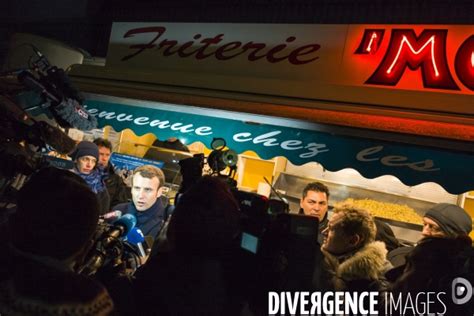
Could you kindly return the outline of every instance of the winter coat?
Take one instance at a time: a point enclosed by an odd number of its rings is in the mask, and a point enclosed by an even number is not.
[[[325,287],[330,290],[363,292],[361,291],[375,291],[385,289],[387,285],[384,275],[387,270],[391,267],[390,263],[386,260],[387,251],[384,242],[376,241],[370,243],[355,251],[345,255],[337,257],[323,250],[324,258],[325,280]]]
[[[112,165],[109,164],[105,169],[106,176],[105,180],[105,184],[110,197],[110,205],[113,206],[122,203],[127,203],[131,198],[131,189],[126,185],[121,177],[115,171]]]
[[[159,198],[150,208],[144,211],[137,211],[133,202],[125,203],[120,204],[113,207],[113,210],[117,210],[122,212],[122,214],[131,214],[136,217],[137,221],[136,227],[142,231],[145,236],[151,236],[154,240],[157,236],[162,227],[166,218],[166,208],[163,202],[164,198]]]

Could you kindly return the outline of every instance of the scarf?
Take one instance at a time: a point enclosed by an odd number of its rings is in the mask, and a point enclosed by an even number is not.
[[[155,238],[162,225],[164,221],[164,207],[163,203],[160,198],[149,208],[145,211],[137,211],[133,203],[129,203],[128,212],[136,217],[137,221],[136,227],[142,231],[144,235],[149,235]]]
[[[99,170],[100,169],[94,169],[88,174],[82,173],[77,170],[77,168],[74,168],[74,172],[83,178],[91,189],[96,194],[105,190],[105,186],[104,182],[105,174],[104,172]]]

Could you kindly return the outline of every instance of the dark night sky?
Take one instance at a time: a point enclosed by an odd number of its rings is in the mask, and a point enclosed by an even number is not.
[[[126,1],[122,0],[64,0],[60,1],[44,0],[10,0],[0,3],[0,44],[8,41],[9,34],[16,31],[27,32],[59,40],[76,47],[81,47],[96,56],[105,56],[112,21],[209,22],[272,23],[308,23],[321,24],[332,23],[349,24],[354,23],[405,24],[474,24],[474,1],[470,0],[361,0],[357,1],[339,0],[216,0],[209,1],[195,0],[179,0],[167,1],[145,0]],[[5,47],[4,43],[0,48]]]

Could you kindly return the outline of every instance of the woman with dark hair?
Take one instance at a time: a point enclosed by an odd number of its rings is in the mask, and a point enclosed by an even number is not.
[[[168,238],[173,247],[171,252],[158,254],[149,261],[137,275],[135,286],[136,301],[141,314],[149,314],[152,310],[161,315],[225,315],[240,314],[240,304],[238,288],[239,268],[235,253],[238,246],[240,231],[238,205],[226,183],[218,177],[207,176],[200,179],[197,183],[181,196],[170,221],[168,232]]]

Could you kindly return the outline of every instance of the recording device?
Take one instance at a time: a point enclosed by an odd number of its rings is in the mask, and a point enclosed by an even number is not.
[[[51,157],[41,153],[41,150],[51,146],[58,154],[67,154],[75,149],[76,143],[61,130],[42,121],[37,121],[32,118],[12,100],[6,96],[0,95],[0,177],[4,177],[9,180],[18,174],[29,175],[35,171],[43,167],[50,166],[67,169],[71,169],[73,167],[68,160]]]
[[[118,210],[116,210],[104,214],[100,216],[99,215],[99,219],[105,221],[109,223],[111,223],[117,220],[122,216],[122,212]]]
[[[114,241],[112,240],[122,237],[126,236],[131,230],[131,229],[135,227],[137,220],[135,216],[131,214],[125,214],[112,224],[112,226],[108,232],[103,240],[105,246],[106,246]]]
[[[234,179],[236,174],[238,155],[234,150],[226,149],[226,141],[222,138],[214,138],[211,143],[211,147],[213,150],[207,158],[202,154],[196,154],[190,158],[183,159],[179,161],[181,175],[183,179],[180,188],[179,193],[184,193],[202,177],[203,173],[203,169],[206,164],[210,167],[211,171],[210,175],[219,176],[225,179],[231,187],[236,187],[237,183]],[[228,174],[221,173],[227,168],[229,168]]]
[[[126,239],[129,243],[137,248],[140,255],[140,257],[145,258],[148,254],[150,251],[150,249],[146,243],[145,237],[140,229],[139,229],[135,227],[127,234]]]
[[[75,148],[76,143],[60,129],[49,124],[43,121],[37,121],[31,117],[19,106],[15,102],[4,96],[0,96],[0,140],[11,141],[25,141],[36,146],[43,147],[47,144],[55,149],[58,153],[67,154],[73,151]]]
[[[47,59],[40,51],[33,46],[32,47],[38,57],[33,63],[33,73],[29,70],[25,70],[19,73],[17,80],[21,83],[28,89],[37,93],[43,98],[44,102],[40,107],[48,110],[54,117],[60,126],[67,128],[71,127],[86,131],[97,127],[97,119],[86,111],[82,106],[84,99],[76,88],[72,84],[64,70],[51,65]],[[30,109],[34,108],[37,106],[29,108]]]
[[[266,306],[260,305],[265,302],[269,291],[298,291],[311,289],[311,284],[316,266],[320,264],[322,256],[317,238],[319,229],[319,223],[316,217],[289,213],[288,202],[276,192],[277,199],[270,199],[257,193],[241,191],[236,188],[235,181],[230,181],[230,175],[235,174],[237,155],[233,151],[225,149],[225,142],[220,142],[218,147],[211,146],[214,150],[206,160],[212,170],[212,175],[228,178],[228,183],[239,205],[240,213],[240,227],[241,231],[239,249],[239,259],[240,275],[245,278],[245,288],[242,294],[247,298],[250,308],[255,311],[266,311]],[[188,180],[191,185],[196,183],[203,173],[203,167],[206,161],[204,155],[200,155],[180,161],[183,183]],[[221,173],[225,166],[230,169],[229,176]]]
[[[28,176],[37,170],[49,166],[67,169],[73,169],[73,163],[68,160],[46,155],[52,151],[56,154],[65,155],[73,152],[76,146],[75,141],[70,138],[59,128],[42,121],[37,121],[28,115],[26,111],[36,106],[20,106],[14,100],[14,96],[7,95],[3,90],[0,97],[0,205],[16,203],[14,192],[13,184],[16,178]],[[63,70],[51,65],[47,59],[36,48],[32,46],[39,58],[32,63],[32,69],[16,72],[18,81],[22,83],[25,89],[32,90],[44,100],[42,107],[50,111],[56,119],[59,125],[66,127],[72,126],[85,130],[91,129],[97,125],[96,119],[88,114],[81,106],[82,100],[79,93],[71,84]],[[12,72],[7,72],[8,76]]]
[[[136,226],[136,218],[131,214],[126,214],[111,224],[104,223],[100,223],[94,238],[94,245],[89,253],[86,257],[85,263],[81,266],[77,268],[77,272],[86,275],[95,275],[100,269],[110,268],[123,267],[123,272],[127,270],[129,261],[135,261],[136,263],[132,270],[137,268],[139,265],[138,255],[132,246],[123,239]]]

